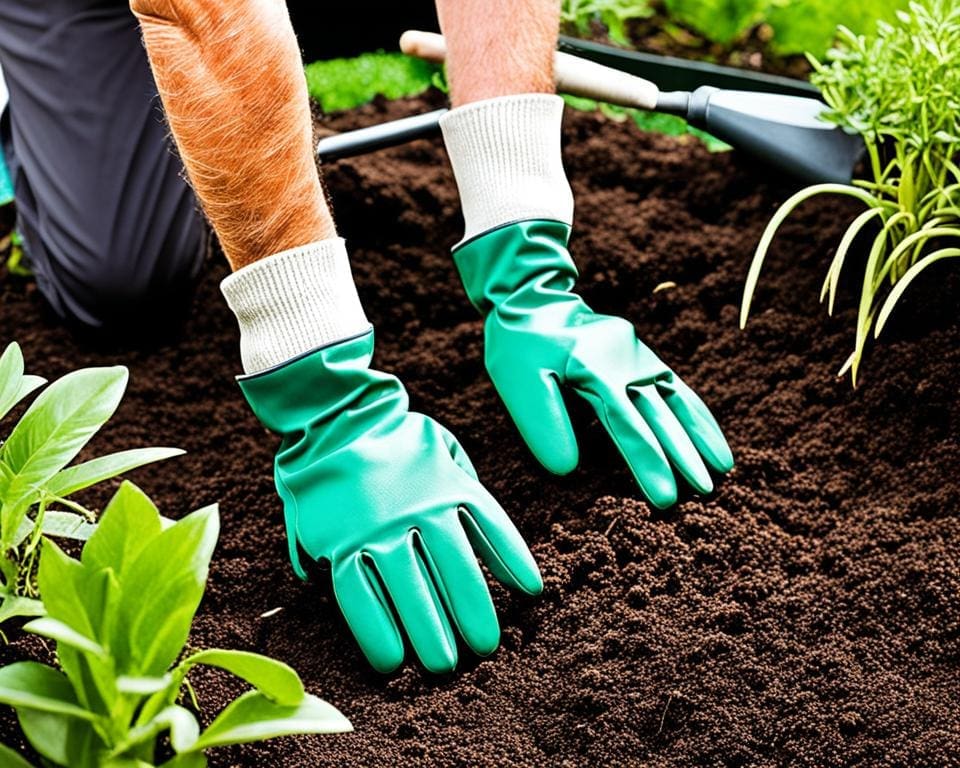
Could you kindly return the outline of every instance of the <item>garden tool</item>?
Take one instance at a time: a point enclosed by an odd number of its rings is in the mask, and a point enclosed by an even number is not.
[[[776,169],[807,183],[849,182],[855,166],[864,153],[863,139],[821,119],[827,106],[817,99],[785,94],[721,89],[704,85],[692,91],[662,91],[651,81],[558,50],[555,56],[555,72],[558,91],[633,108],[676,115]],[[439,120],[446,110],[432,112],[321,139],[317,148],[318,155],[325,160],[359,154],[434,134],[439,130]],[[445,60],[446,44],[441,34],[408,30],[401,39],[401,49],[408,54],[436,62]]]

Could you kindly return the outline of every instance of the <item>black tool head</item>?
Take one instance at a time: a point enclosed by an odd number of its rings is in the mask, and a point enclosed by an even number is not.
[[[811,183],[849,183],[855,166],[862,157],[865,149],[861,138],[823,120],[821,116],[826,107],[822,102],[811,98],[745,91],[721,90],[710,87],[700,87],[690,95],[686,119],[714,136],[803,181]]]

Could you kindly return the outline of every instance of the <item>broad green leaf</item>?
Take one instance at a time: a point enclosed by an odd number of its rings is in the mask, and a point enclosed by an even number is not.
[[[61,666],[75,688],[79,701],[89,709],[96,711],[111,711],[119,696],[115,682],[116,669],[124,670],[125,658],[117,653],[112,644],[113,630],[119,598],[119,587],[111,569],[92,570],[81,567],[76,574],[79,585],[79,603],[72,607],[80,609],[86,616],[93,631],[84,633],[110,650],[110,657],[105,659],[76,650],[69,646],[60,644],[57,649]],[[50,540],[46,540],[41,558],[41,574],[44,569],[44,558],[48,557],[47,548],[52,546]],[[70,622],[65,621],[74,629],[80,630]],[[62,620],[63,616],[53,616]]]
[[[111,648],[117,648],[117,643],[127,644],[132,673],[153,676],[163,674],[179,655],[186,641],[191,623],[204,591],[209,565],[219,531],[219,519],[216,505],[192,513],[150,540],[131,564],[122,580],[118,625],[127,629],[127,638],[119,634]]]
[[[78,705],[73,689],[65,675],[52,667],[32,661],[22,661],[0,668],[0,702],[18,708],[23,707],[48,712],[57,713],[86,720],[93,720],[95,715]]]
[[[13,595],[9,595],[4,597],[0,606],[0,624],[14,617],[28,617],[41,616],[45,615],[45,608],[43,602],[35,599]]]
[[[0,458],[16,474],[7,490],[5,501],[15,500],[47,482],[73,458],[114,412],[125,390],[128,375],[125,367],[118,366],[107,368],[89,368],[72,372],[55,381],[38,396],[15,427],[0,451]]]
[[[0,743],[0,765],[4,768],[35,768],[26,759],[12,749]]]
[[[137,486],[124,480],[102,514],[95,533],[90,537],[81,554],[81,563],[90,568],[111,568],[122,582],[128,569],[146,545],[156,538],[161,532],[160,516],[155,505]]]
[[[89,576],[80,562],[70,557],[52,540],[48,539],[43,541],[38,577],[40,592],[45,597],[44,601],[48,615],[59,620],[85,636],[98,639],[97,628],[88,611],[86,588]]]
[[[23,532],[24,522],[27,518],[30,507],[39,500],[38,493],[34,491],[21,494],[17,500],[6,503],[0,498],[0,541],[2,545],[0,549],[7,551],[13,547],[13,540]],[[4,481],[0,478],[0,485],[5,485]],[[7,485],[7,489],[11,488]]]
[[[256,691],[249,691],[230,703],[202,734],[190,751],[194,752],[219,746],[257,741],[294,734],[347,732],[352,730],[352,725],[335,707],[314,696],[307,694],[301,704],[296,706],[281,706]]]
[[[96,529],[96,524],[88,521],[84,516],[71,512],[59,510],[48,510],[44,512],[41,528],[42,533],[48,536],[83,541],[88,540]]]
[[[105,750],[105,745],[89,722],[61,714],[21,708],[17,712],[20,725],[29,743],[40,755],[58,765],[74,768],[101,768],[100,758]]]
[[[10,542],[11,546],[17,547],[27,539],[34,530],[35,526],[34,521],[30,518],[25,516],[20,522]]]
[[[105,659],[109,657],[106,649],[94,640],[82,634],[61,621],[50,616],[46,616],[34,620],[26,624],[23,630],[57,641],[78,650]]]
[[[198,652],[188,657],[179,665],[178,670],[185,672],[194,665],[202,664],[219,668],[229,672],[245,680],[265,695],[281,705],[294,706],[301,702],[305,694],[303,684],[295,671],[283,662],[255,653],[232,650],[211,649]]]
[[[169,674],[159,677],[151,677],[122,675],[117,677],[116,683],[118,689],[121,693],[144,696],[149,696],[165,689],[171,682],[172,676]]]
[[[165,460],[185,453],[182,449],[163,447],[149,447],[123,451],[96,458],[61,470],[45,485],[45,490],[56,496],[66,497],[78,491],[150,463]]]
[[[176,753],[187,752],[196,743],[199,733],[199,725],[195,717],[190,711],[179,705],[171,705],[162,710],[151,720],[143,725],[131,729],[124,740],[118,744],[114,750],[114,754],[121,755],[138,745],[149,742],[157,737],[162,732],[169,730],[170,734],[170,743]]]
[[[13,407],[31,392],[46,382],[41,377],[28,375],[24,376],[24,364],[22,355],[19,345],[15,342],[11,342],[0,356],[0,419],[4,418]]]

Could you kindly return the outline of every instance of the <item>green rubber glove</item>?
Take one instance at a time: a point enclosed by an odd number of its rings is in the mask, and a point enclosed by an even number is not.
[[[636,337],[632,324],[621,318],[594,313],[572,289],[578,273],[566,247],[570,226],[556,221],[528,220],[502,226],[471,239],[454,250],[454,258],[471,301],[485,316],[485,363],[492,380],[530,450],[549,471],[565,475],[579,464],[578,444],[561,394],[561,386],[568,386],[590,403],[625,459],[645,496],[657,507],[667,507],[678,500],[674,469],[702,494],[714,489],[707,466],[721,473],[733,468],[733,456],[716,422],[699,397]]]
[[[536,563],[516,528],[493,497],[479,483],[472,464],[453,435],[429,417],[408,410],[408,395],[397,377],[368,368],[373,352],[373,332],[325,347],[264,372],[238,379],[244,394],[263,425],[283,435],[275,463],[275,483],[283,502],[290,556],[298,576],[307,578],[298,556],[298,544],[311,558],[329,561],[337,601],[363,652],[376,669],[386,673],[401,665],[405,653],[401,627],[425,667],[434,672],[452,671],[458,661],[455,628],[469,647],[482,656],[491,653],[499,643],[498,620],[475,550],[499,580],[532,595],[541,592],[542,582]]]

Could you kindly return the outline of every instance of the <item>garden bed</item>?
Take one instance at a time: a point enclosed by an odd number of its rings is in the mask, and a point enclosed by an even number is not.
[[[834,374],[852,349],[853,290],[841,287],[842,311],[831,320],[816,301],[825,266],[855,206],[811,203],[788,222],[771,253],[748,330],[737,331],[738,308],[748,261],[770,214],[794,187],[770,180],[733,154],[709,154],[696,140],[640,133],[633,125],[568,110],[564,154],[578,202],[572,250],[581,270],[580,289],[595,309],[631,318],[642,337],[704,397],[724,427],[739,465],[708,499],[685,497],[676,508],[659,513],[644,503],[605,433],[578,404],[574,410],[582,445],[582,466],[565,479],[549,476],[527,453],[482,369],[482,324],[467,302],[447,254],[462,228],[453,179],[439,142],[423,142],[328,166],[325,173],[367,312],[378,329],[377,365],[402,376],[415,408],[432,414],[459,436],[488,487],[515,519],[542,567],[546,591],[534,600],[493,587],[503,629],[502,647],[488,660],[463,653],[458,673],[437,679],[410,663],[388,678],[371,671],[345,627],[319,568],[312,584],[299,583],[289,567],[271,465],[276,442],[254,419],[232,378],[239,368],[237,329],[216,287],[228,269],[220,258],[206,268],[186,326],[176,339],[143,349],[93,348],[73,337],[46,313],[33,285],[0,273],[0,341],[19,340],[31,371],[51,378],[79,366],[123,362],[132,371],[128,396],[93,448],[175,444],[189,454],[131,475],[172,516],[219,500],[224,527],[191,644],[256,649],[293,664],[311,691],[333,703],[353,721],[355,734],[297,738],[212,753],[210,765],[741,766],[956,765],[960,735],[960,479],[960,321],[957,317],[960,274],[947,265],[931,269],[907,296],[881,341],[869,350],[858,391]],[[346,129],[433,106],[429,98],[368,106],[324,121],[327,128]],[[234,693],[215,672],[197,670],[194,683],[206,712],[216,712]],[[50,654],[41,640],[13,630],[0,662]],[[21,744],[14,715],[2,711],[0,742]],[[109,486],[88,500],[103,505]]]

